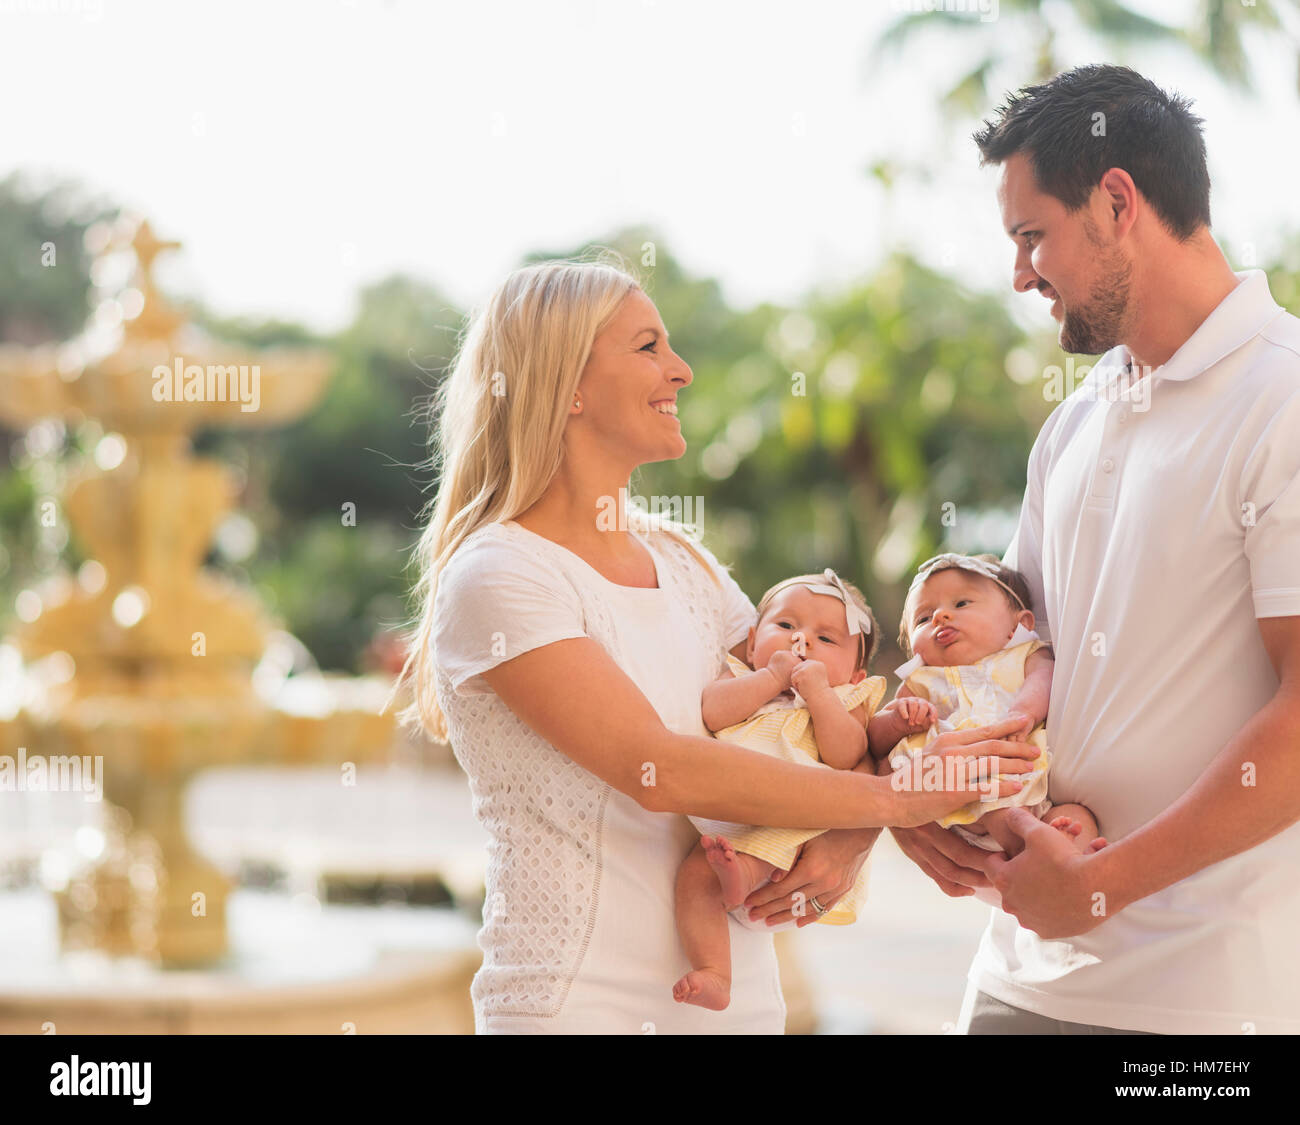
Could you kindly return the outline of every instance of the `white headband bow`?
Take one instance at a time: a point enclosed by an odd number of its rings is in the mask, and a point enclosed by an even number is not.
[[[944,569],[961,569],[990,579],[999,585],[1024,609],[1028,608],[1018,594],[999,577],[997,568],[989,562],[973,557],[949,552],[936,556],[921,564],[910,586],[907,597],[909,599],[931,574]]]
[[[839,598],[845,606],[848,628],[850,635],[871,634],[871,617],[852,601],[848,591],[841,580],[831,568],[826,568],[822,573],[826,583],[817,583],[804,579],[789,579],[772,588],[764,600],[764,605],[769,604],[773,596],[782,589],[795,585],[803,585],[815,593],[825,594]]]

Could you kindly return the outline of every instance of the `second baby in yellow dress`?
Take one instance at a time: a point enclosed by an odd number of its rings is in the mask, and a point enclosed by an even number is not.
[[[936,822],[983,850],[1016,853],[1023,844],[1005,822],[1012,807],[1023,807],[1068,835],[1079,851],[1095,851],[1106,845],[1092,812],[1081,804],[1053,804],[1048,798],[1048,776],[1051,759],[1045,728],[1054,666],[1049,650],[1033,631],[1034,615],[1028,608],[1029,591],[1024,577],[991,555],[967,556],[948,552],[925,562],[918,570],[905,601],[899,636],[900,647],[913,658],[895,670],[903,683],[895,699],[922,700],[934,718],[934,726],[919,732],[898,731],[899,741],[887,755],[892,769],[913,767],[927,744],[942,732],[985,726],[1015,717],[1023,719],[1022,729],[1009,737],[1031,743],[1040,749],[1034,772],[1016,776],[1024,785],[1015,795],[973,802]],[[977,896],[996,903],[997,895],[990,893]],[[879,743],[872,742],[873,755],[880,756]]]

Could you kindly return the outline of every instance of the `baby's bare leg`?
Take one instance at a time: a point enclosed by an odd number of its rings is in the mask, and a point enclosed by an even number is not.
[[[681,942],[692,969],[673,986],[674,1000],[717,1010],[724,1010],[729,1004],[731,976],[730,950],[727,913],[720,885],[701,844],[696,845],[679,869],[676,884],[676,925]]]
[[[722,889],[723,902],[728,910],[738,907],[751,892],[770,877],[776,869],[774,865],[749,854],[737,852],[724,836],[701,836],[701,844],[705,855]]]

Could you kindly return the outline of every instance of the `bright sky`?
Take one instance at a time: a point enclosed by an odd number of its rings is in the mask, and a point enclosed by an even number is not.
[[[460,305],[480,299],[530,249],[562,249],[630,223],[651,223],[691,270],[719,277],[733,302],[793,301],[810,288],[863,274],[900,238],[980,288],[1008,287],[1012,249],[997,220],[993,171],[979,170],[967,123],[946,132],[935,110],[936,97],[992,43],[1025,60],[1033,53],[1011,16],[922,39],[904,59],[869,68],[868,45],[904,0],[528,0],[340,0],[192,3],[103,0],[0,0],[0,177],[15,169],[74,178],[148,214],[160,236],[182,239],[186,249],[161,279],[179,291],[196,293],[220,313],[282,317],[332,329],[349,321],[358,287],[400,269],[433,281]],[[1080,35],[1064,34],[1056,42],[1065,64],[1120,60],[1194,97],[1207,123],[1216,231],[1234,245],[1251,242],[1260,261],[1296,227],[1294,152],[1300,126],[1294,48],[1277,35],[1247,44],[1265,96],[1258,101],[1230,95],[1181,54],[1144,51],[1110,59]],[[942,171],[927,184],[908,183],[890,203],[865,170],[878,158],[931,162]],[[1196,7],[1190,0],[1140,4],[1172,21]],[[1018,85],[1028,72],[1012,66],[998,85]],[[1073,14],[1059,1],[1052,7],[1068,30]]]

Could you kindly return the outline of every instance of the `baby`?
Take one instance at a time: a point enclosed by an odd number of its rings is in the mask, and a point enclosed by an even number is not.
[[[780,582],[767,591],[758,607],[758,622],[749,632],[745,663],[728,654],[726,670],[702,693],[703,720],[716,737],[804,765],[851,770],[864,760],[870,746],[881,757],[904,734],[928,727],[928,717],[910,721],[903,712],[912,704],[897,700],[876,713],[887,687],[883,677],[866,675],[878,641],[876,622],[861,592],[828,569],[821,575],[803,575]],[[705,834],[680,867],[676,885],[676,926],[692,969],[673,986],[675,1000],[721,1011],[729,1005],[731,976],[728,911],[743,925],[752,926],[740,905],[751,892],[794,864],[802,844],[821,834],[821,830],[775,829],[696,821]],[[865,895],[866,865],[853,886],[837,903],[824,905],[814,896],[809,903],[822,923],[853,923]]]
[[[1016,852],[1023,846],[1020,838],[1005,825],[1012,806],[1023,806],[1067,835],[1081,852],[1097,851],[1105,845],[1092,812],[1077,803],[1053,806],[1047,798],[1047,773],[1051,760],[1044,729],[1050,695],[1053,660],[1035,632],[1026,579],[991,555],[971,556],[948,553],[923,563],[912,583],[904,605],[898,644],[913,658],[895,671],[904,682],[895,699],[902,709],[881,715],[895,726],[889,733],[898,743],[889,754],[889,766],[901,769],[941,731],[982,726],[1016,717],[1023,718],[1023,727],[1009,738],[1028,741],[1042,750],[1031,773],[1014,775],[1024,786],[1014,795],[972,803],[936,821],[974,845],[989,851]],[[915,733],[918,722],[926,723],[921,733]]]

